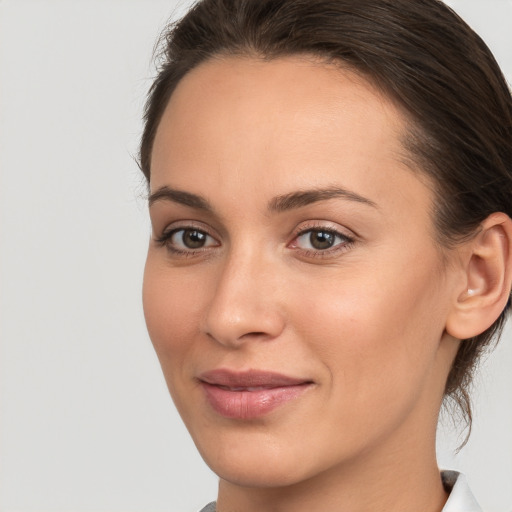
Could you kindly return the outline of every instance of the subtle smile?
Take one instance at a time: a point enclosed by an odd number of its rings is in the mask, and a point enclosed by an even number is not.
[[[269,413],[278,407],[300,396],[314,385],[313,381],[295,378],[271,372],[253,370],[245,372],[234,372],[230,370],[219,369],[203,373],[199,378],[201,384],[208,402],[215,412],[227,418],[246,420],[254,419]]]

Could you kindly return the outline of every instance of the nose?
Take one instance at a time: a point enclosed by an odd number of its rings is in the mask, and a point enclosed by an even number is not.
[[[231,348],[237,348],[250,340],[268,341],[277,338],[283,330],[285,325],[285,318],[283,308],[278,298],[279,286],[279,273],[274,265],[264,262],[263,258],[255,254],[250,255],[246,254],[239,257],[232,257],[224,263],[216,282],[215,290],[208,306],[203,328],[205,333],[217,342]]]

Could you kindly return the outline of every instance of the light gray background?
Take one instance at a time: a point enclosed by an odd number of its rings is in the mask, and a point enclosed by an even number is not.
[[[153,43],[171,12],[183,12],[185,1],[176,10],[174,1],[151,0],[0,0],[0,218],[1,222],[0,299],[0,512],[194,511],[216,496],[216,479],[203,464],[175,413],[145,330],[141,307],[141,278],[149,229],[144,200],[144,185],[131,155],[136,154],[142,104],[153,70],[150,63]],[[470,443],[457,458],[452,454],[458,438],[448,427],[442,430],[439,444],[440,464],[465,470],[476,495],[487,512],[512,512],[512,335],[510,328],[502,344],[487,362],[478,382],[475,428]],[[512,0],[455,0],[451,3],[487,41],[512,81]]]

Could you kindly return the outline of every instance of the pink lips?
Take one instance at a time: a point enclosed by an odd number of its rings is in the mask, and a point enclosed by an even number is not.
[[[236,372],[220,369],[203,373],[199,378],[207,399],[212,408],[219,414],[225,417],[235,419],[254,419],[270,412],[280,406],[298,397],[313,385],[312,381],[294,378],[271,372],[253,370],[244,372]]]

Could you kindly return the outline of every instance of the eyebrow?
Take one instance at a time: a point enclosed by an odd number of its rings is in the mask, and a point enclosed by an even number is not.
[[[172,189],[167,186],[163,186],[150,195],[148,199],[149,206],[152,206],[155,202],[162,201],[169,201],[184,205],[195,209],[209,212],[213,212],[213,208],[207,200],[198,195],[183,191]]]
[[[377,204],[369,199],[362,196],[354,192],[338,187],[331,187],[323,189],[318,189],[299,191],[279,196],[270,201],[268,207],[270,211],[282,212],[302,207],[321,201],[337,198],[341,198],[368,205],[375,208],[378,208]]]
[[[278,196],[270,200],[268,204],[268,210],[277,213],[299,208],[318,202],[337,198],[341,198],[378,208],[376,203],[354,192],[338,187],[331,187],[323,189],[315,189],[298,191]],[[159,201],[169,201],[184,205],[195,209],[213,213],[214,209],[206,199],[198,195],[191,193],[174,189],[167,186],[163,186],[150,195],[148,201],[150,206]]]

